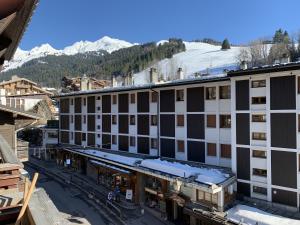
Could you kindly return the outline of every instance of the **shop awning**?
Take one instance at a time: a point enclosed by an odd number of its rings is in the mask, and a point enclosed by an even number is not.
[[[94,160],[90,160],[90,162],[99,166],[100,166],[112,169],[113,170],[117,171],[124,174],[131,174],[131,171],[119,168],[112,165],[111,165],[101,162]]]

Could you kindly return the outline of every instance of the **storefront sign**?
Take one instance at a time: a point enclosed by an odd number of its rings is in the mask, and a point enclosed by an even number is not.
[[[133,192],[132,189],[127,189],[126,192],[126,200],[132,200],[133,196]]]
[[[66,159],[66,165],[70,165],[71,164],[71,160],[70,159]]]

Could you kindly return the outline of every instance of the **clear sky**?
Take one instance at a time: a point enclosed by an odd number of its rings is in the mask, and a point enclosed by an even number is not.
[[[300,0],[177,0],[41,0],[21,43],[21,48],[28,49],[44,43],[49,43],[55,48],[62,48],[80,40],[87,40],[94,41],[105,35],[131,42],[143,43],[176,37],[186,40],[192,40],[207,37],[222,40],[226,37],[235,44],[243,44],[259,37],[271,36],[277,28],[282,28],[291,33],[300,31]]]

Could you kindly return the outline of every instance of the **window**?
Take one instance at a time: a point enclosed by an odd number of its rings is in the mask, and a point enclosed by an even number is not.
[[[252,88],[266,87],[266,80],[255,80],[257,81],[252,81]]]
[[[266,104],[266,97],[252,97],[252,104]]]
[[[230,159],[231,157],[231,145],[225,144],[221,144],[221,158],[226,158]]]
[[[177,152],[183,152],[181,153],[185,152],[185,145],[183,140],[177,140]]]
[[[135,125],[135,115],[130,115],[130,125]]]
[[[151,115],[151,126],[157,126],[157,115]]]
[[[134,94],[130,94],[130,102],[131,104],[135,104],[135,94],[133,93]]]
[[[253,192],[258,194],[267,195],[267,188],[260,187],[256,186],[253,186]]]
[[[176,101],[184,101],[184,90],[176,90]]]
[[[216,128],[216,115],[207,115],[207,127],[212,128]]]
[[[86,98],[83,98],[83,103],[85,107],[86,105]]]
[[[206,99],[208,100],[212,100],[216,99],[216,87],[207,87],[206,90]]]
[[[207,143],[207,156],[216,156],[216,144],[214,143]]]
[[[258,132],[253,132],[252,135],[252,139],[255,140],[266,140],[266,133]]]
[[[86,124],[86,115],[84,115],[83,118],[83,123]]]
[[[97,100],[101,100],[101,97],[99,96],[97,96]]]
[[[113,104],[117,104],[117,96],[115,95],[111,96],[113,97]]]
[[[231,128],[231,115],[220,115],[220,128]]]
[[[86,133],[82,133],[82,141],[86,141]]]
[[[135,140],[136,140],[134,136],[130,136],[130,146],[133,147],[135,146]]]
[[[252,115],[252,122],[266,122],[266,115],[264,114],[255,114],[257,115]]]
[[[252,152],[252,156],[256,158],[267,158],[267,152],[265,151],[257,150],[253,150]]]
[[[153,91],[152,93],[151,91],[151,102],[153,103],[157,102],[158,98],[158,93]]]
[[[117,136],[116,135],[112,135],[112,144],[115,144],[113,145],[117,144]]]
[[[267,170],[263,169],[262,169],[253,168],[253,175],[258,176],[267,177]]]
[[[184,125],[184,115],[177,115],[177,126],[179,127],[183,127]]]
[[[220,95],[220,99],[230,99],[231,97],[231,90],[229,85],[227,86],[221,86],[219,87]]]
[[[197,194],[196,195],[197,201],[207,202],[212,203],[216,205],[218,204],[218,194],[213,194],[199,190],[197,190]]]
[[[99,107],[97,107],[97,111],[100,111],[102,109]]]
[[[112,124],[117,124],[117,116],[116,115],[112,115]]]
[[[158,147],[158,142],[156,138],[151,138],[151,149],[157,149]]]

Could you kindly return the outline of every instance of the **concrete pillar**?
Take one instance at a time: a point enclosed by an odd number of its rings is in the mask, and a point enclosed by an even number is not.
[[[146,179],[145,175],[142,174],[137,172],[137,176],[135,190],[135,199],[136,203],[143,204],[145,201],[145,187]]]

